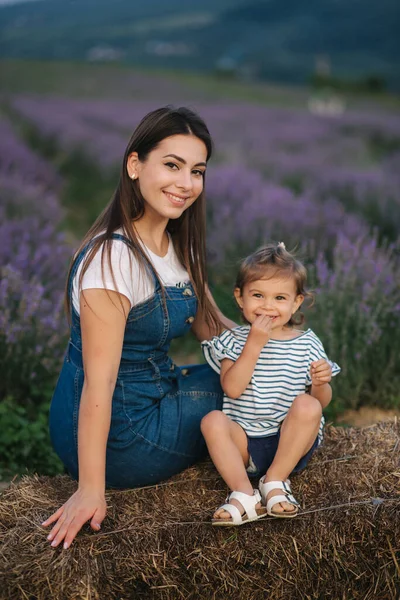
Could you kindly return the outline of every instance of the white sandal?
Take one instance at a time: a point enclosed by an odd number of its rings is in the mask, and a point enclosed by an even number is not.
[[[263,504],[266,505],[266,508],[268,515],[278,518],[294,518],[298,513],[299,507],[300,505],[294,497],[292,493],[289,480],[283,481],[270,481],[264,484],[264,477],[259,480],[259,490],[261,494]],[[295,509],[291,511],[275,512],[271,510],[275,505],[282,502],[289,502],[295,506]],[[268,494],[275,489],[281,489],[284,494],[273,496],[267,501]]]
[[[256,508],[256,504],[261,502],[261,496],[259,490],[254,490],[253,496],[237,491],[233,491],[226,499],[225,503],[216,510],[222,509],[231,514],[231,519],[212,519],[212,525],[219,526],[238,526],[267,516],[267,512],[265,506]],[[226,503],[235,498],[241,504],[245,511],[243,515],[241,515],[239,510],[236,506]]]

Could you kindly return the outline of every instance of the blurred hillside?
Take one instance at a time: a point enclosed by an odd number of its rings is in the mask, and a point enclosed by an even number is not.
[[[260,0],[253,2],[238,0],[204,0],[200,3],[190,0],[151,1],[146,3],[133,3],[129,0],[43,0],[35,2],[0,7],[0,53],[1,57],[125,62],[144,67],[188,70],[207,73],[215,71],[240,78],[268,80],[298,84],[309,81],[318,65],[319,72],[337,81],[366,82],[370,87],[400,89],[400,73],[397,67],[400,57],[400,47],[396,30],[399,20],[399,3],[395,0],[354,0],[350,3],[343,0],[309,0],[305,4],[294,1]]]

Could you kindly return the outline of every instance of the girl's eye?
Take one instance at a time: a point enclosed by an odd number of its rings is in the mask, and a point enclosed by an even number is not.
[[[281,296],[277,296],[277,298],[276,296],[277,300],[285,300],[285,297]]]
[[[262,294],[260,293],[254,293],[253,296],[257,298],[262,298]]]

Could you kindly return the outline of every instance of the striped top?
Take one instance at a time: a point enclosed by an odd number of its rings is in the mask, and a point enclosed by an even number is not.
[[[242,395],[235,400],[224,395],[223,410],[230,418],[240,424],[249,437],[265,437],[277,433],[294,399],[300,394],[306,392],[306,388],[311,385],[310,364],[322,358],[328,360],[332,368],[332,376],[340,373],[340,367],[328,359],[321,342],[310,328],[291,340],[269,340],[262,350],[250,381]],[[226,358],[236,362],[242,352],[251,327],[247,325],[230,330],[225,330],[222,334],[202,343],[203,352],[207,361],[216,372],[220,373],[221,361]],[[324,420],[322,416],[318,437],[322,442]]]

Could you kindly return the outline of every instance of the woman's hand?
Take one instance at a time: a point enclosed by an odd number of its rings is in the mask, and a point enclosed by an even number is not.
[[[106,504],[104,492],[100,492],[86,491],[82,489],[78,489],[69,499],[68,501],[46,520],[41,524],[45,527],[55,522],[54,526],[49,534],[47,539],[51,542],[51,547],[56,547],[64,540],[64,549],[68,548],[83,525],[89,520],[91,526],[95,531],[99,530],[106,515]]]

